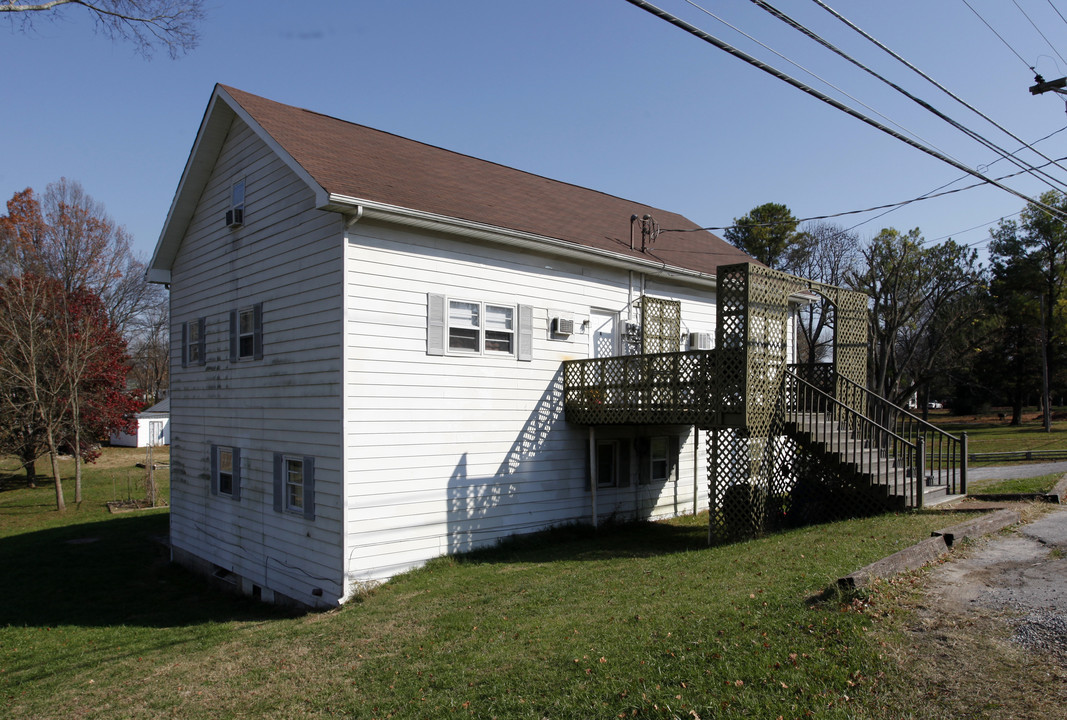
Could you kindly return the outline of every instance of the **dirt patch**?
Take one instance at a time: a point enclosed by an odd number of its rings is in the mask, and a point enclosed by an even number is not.
[[[922,591],[904,603],[908,619],[903,628],[903,641],[890,643],[887,651],[901,663],[906,691],[917,701],[916,692],[930,704],[911,707],[919,718],[1023,718],[1037,720],[1061,716],[1067,701],[1067,511],[1056,509],[1010,533],[992,536],[956,549],[950,556],[927,571]]]

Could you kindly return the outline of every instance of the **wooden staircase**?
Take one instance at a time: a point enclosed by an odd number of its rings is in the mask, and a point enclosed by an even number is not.
[[[916,508],[939,503],[966,493],[966,440],[952,436],[861,387],[838,383],[837,391],[844,399],[835,397],[791,372],[787,372],[783,400],[785,433],[807,451],[833,467],[841,474],[869,486],[874,497],[884,499],[887,509]]]
[[[921,507],[927,500],[926,490],[945,496],[944,486],[926,488],[925,479],[920,482],[914,461],[914,454],[907,447],[895,448],[890,444],[879,443],[861,429],[831,418],[826,413],[794,412],[785,417],[785,433],[807,450],[818,456],[822,462],[833,464],[841,473],[851,475],[875,488],[879,488],[883,491],[887,506],[891,508],[906,508]]]

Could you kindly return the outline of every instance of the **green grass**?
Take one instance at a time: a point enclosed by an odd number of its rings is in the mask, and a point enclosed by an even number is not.
[[[1024,415],[1025,422],[1018,426],[1012,426],[1006,421],[1000,421],[988,415],[968,420],[953,417],[949,415],[931,413],[930,420],[942,429],[957,436],[964,432],[968,434],[968,452],[973,453],[980,453],[1031,450],[1067,450],[1067,421],[1060,420],[1052,422],[1052,432],[1045,432],[1040,416]]]
[[[987,494],[1002,494],[1007,495],[1045,493],[1050,492],[1064,474],[1054,473],[1029,478],[979,482],[972,483],[969,488],[970,493]]]
[[[883,680],[898,671],[869,632],[875,619],[850,605],[812,600],[834,579],[928,536],[947,519],[932,513],[890,515],[797,530],[745,543],[706,547],[706,516],[601,529],[565,528],[466,556],[439,559],[373,590],[336,612],[293,617],[237,598],[218,595],[194,577],[167,563],[155,538],[167,532],[166,511],[109,516],[87,502],[58,521],[39,490],[8,486],[0,495],[0,557],[5,589],[0,608],[0,716],[41,718],[416,717],[538,718],[609,717],[877,717]],[[87,498],[113,494],[106,473],[87,480]]]

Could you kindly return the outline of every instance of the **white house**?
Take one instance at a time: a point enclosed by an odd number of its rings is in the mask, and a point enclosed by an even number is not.
[[[222,86],[215,87],[151,262],[149,279],[170,284],[173,329],[171,387],[171,543],[175,560],[228,580],[253,597],[324,608],[345,601],[356,581],[385,578],[436,557],[560,523],[664,517],[707,507],[704,436],[688,425],[610,425],[594,430],[564,419],[562,363],[568,360],[708,346],[716,325],[716,268],[751,258],[677,214],[452,152]]]
[[[136,415],[136,431],[132,434],[121,432],[111,433],[110,442],[111,446],[133,447],[164,446],[170,444],[170,431],[169,424],[170,404],[168,398],[142,411]]]

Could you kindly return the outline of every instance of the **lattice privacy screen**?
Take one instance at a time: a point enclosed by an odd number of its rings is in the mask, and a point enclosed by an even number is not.
[[[680,301],[657,298],[645,295],[640,300],[642,331],[642,354],[651,354],[677,352],[680,346],[681,309]]]
[[[867,297],[861,294],[817,283],[751,263],[719,267],[717,345],[723,419],[736,418],[740,427],[709,427],[708,453],[709,495],[711,510],[711,539],[726,540],[757,535],[782,522],[788,510],[790,492],[797,482],[799,452],[795,444],[783,436],[783,386],[790,341],[788,312],[789,296],[804,291],[813,291],[833,305],[835,342],[834,361],[835,371],[865,388],[867,381]],[[859,399],[847,397],[845,381],[838,381],[837,398],[850,406]]]

